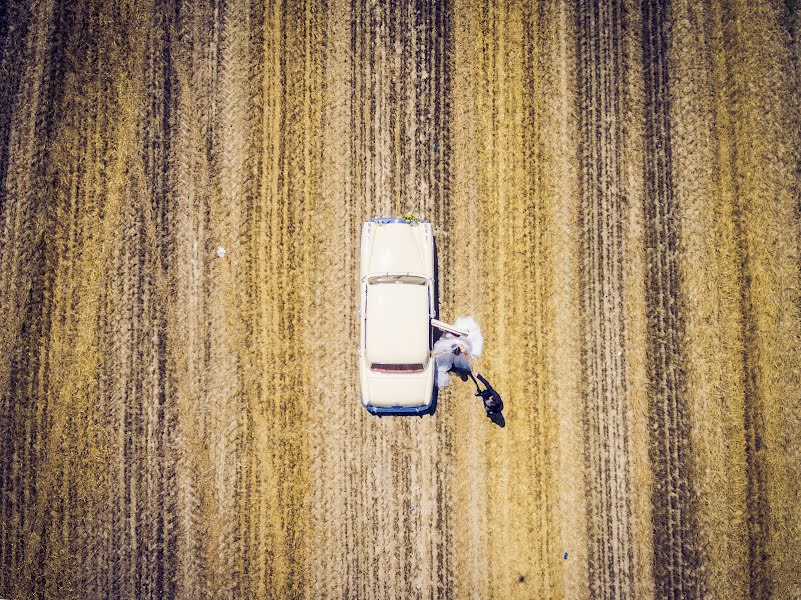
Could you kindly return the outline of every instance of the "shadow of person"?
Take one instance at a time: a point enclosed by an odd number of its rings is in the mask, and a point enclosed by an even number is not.
[[[499,413],[491,413],[487,415],[490,420],[496,425],[501,428],[505,428],[505,419],[502,413],[498,412]]]

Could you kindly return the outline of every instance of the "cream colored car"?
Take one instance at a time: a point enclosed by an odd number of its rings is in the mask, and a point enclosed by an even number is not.
[[[431,319],[435,317],[434,245],[431,224],[423,222],[413,225],[396,218],[377,218],[363,223],[361,235],[360,307],[361,324],[360,353],[361,400],[364,407],[373,414],[423,414],[431,408],[434,395],[434,362],[430,355],[432,340]]]

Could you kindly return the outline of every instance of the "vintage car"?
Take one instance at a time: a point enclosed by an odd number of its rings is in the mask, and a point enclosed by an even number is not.
[[[361,232],[360,305],[360,376],[362,405],[373,414],[423,414],[430,410],[434,397],[434,361],[430,355],[433,340],[431,320],[436,317],[435,294],[434,244],[431,224],[426,222],[410,222],[401,218],[376,218],[363,223]]]

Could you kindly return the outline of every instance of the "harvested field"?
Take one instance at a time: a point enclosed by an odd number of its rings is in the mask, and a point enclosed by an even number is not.
[[[469,0],[371,1],[12,0],[0,6],[0,598],[801,598],[801,9],[796,2],[725,0],[522,2]],[[359,227],[367,217],[419,210],[436,228],[441,316],[475,315],[487,342],[477,367],[505,397],[504,426],[487,420],[469,385],[454,380],[429,417],[372,417],[359,405],[357,288]]]

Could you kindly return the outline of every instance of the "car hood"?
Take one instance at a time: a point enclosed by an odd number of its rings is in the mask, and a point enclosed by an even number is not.
[[[368,273],[426,273],[423,249],[423,228],[419,226],[414,227],[404,223],[394,223],[390,224],[381,224],[376,227],[369,264]]]

